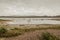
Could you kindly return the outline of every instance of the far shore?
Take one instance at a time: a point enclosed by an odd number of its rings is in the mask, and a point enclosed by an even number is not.
[[[0,16],[0,18],[60,18],[60,16]]]

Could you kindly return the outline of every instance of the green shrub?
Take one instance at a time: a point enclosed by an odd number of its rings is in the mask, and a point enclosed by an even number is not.
[[[8,31],[4,28],[0,28],[0,34],[3,34],[7,32]]]
[[[41,36],[42,40],[60,40],[59,38],[54,35],[51,34],[47,32],[44,32],[44,34],[43,32]]]
[[[15,29],[8,30],[2,27],[0,29],[0,37],[12,37],[17,36],[23,34],[17,29],[19,28],[13,28]]]

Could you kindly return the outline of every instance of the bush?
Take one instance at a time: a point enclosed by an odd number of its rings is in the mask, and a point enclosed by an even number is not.
[[[7,32],[8,31],[4,28],[0,28],[0,34],[3,34]]]
[[[43,32],[41,36],[42,40],[60,40],[59,38],[54,35],[49,34],[51,33],[46,32],[44,34]]]
[[[21,33],[17,28],[11,29],[13,30],[8,30],[4,28],[1,27],[0,30],[0,37],[12,37],[16,36],[21,35]]]

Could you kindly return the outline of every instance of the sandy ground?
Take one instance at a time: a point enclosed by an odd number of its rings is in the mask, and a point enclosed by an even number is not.
[[[48,32],[55,35],[59,37],[60,35],[60,30],[54,29],[49,29],[45,30],[38,30],[30,32],[27,32],[22,35],[20,35],[16,37],[5,38],[4,40],[39,40],[38,37],[39,36],[41,36],[42,32]]]

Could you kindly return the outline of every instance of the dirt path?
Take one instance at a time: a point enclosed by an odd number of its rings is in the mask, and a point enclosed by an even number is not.
[[[5,38],[5,40],[39,40],[37,35],[41,36],[41,33],[44,32],[48,32],[52,33],[57,36],[57,35],[60,36],[60,30],[52,29],[49,29],[45,30],[37,30],[33,32],[29,32],[25,33],[22,35],[17,36],[17,37]]]

